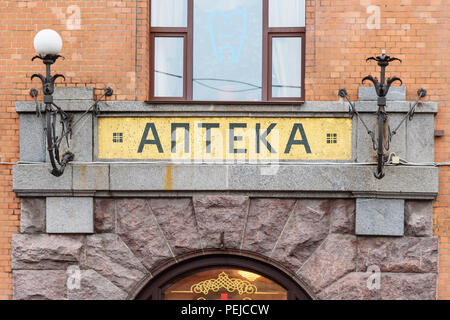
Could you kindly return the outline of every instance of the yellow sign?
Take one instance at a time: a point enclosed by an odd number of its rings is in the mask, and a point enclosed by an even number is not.
[[[176,118],[166,117],[107,117],[98,119],[98,159],[183,160],[245,160],[249,161],[286,160],[352,160],[352,120],[347,118],[263,118],[241,117],[180,117]]]

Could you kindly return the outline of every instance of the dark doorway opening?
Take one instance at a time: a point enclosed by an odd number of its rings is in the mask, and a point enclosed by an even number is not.
[[[166,268],[148,282],[135,297],[138,300],[247,300],[311,300],[310,296],[301,286],[298,282],[285,272],[271,264],[270,262],[248,257],[228,254],[211,254],[197,256],[180,262]]]

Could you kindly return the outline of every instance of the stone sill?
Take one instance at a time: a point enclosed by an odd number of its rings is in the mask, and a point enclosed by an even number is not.
[[[348,104],[340,101],[308,101],[301,105],[266,105],[268,104],[254,105],[250,104],[236,105],[210,104],[212,105],[196,104],[149,104],[143,101],[108,101],[99,103],[101,112],[110,114],[119,113],[169,113],[186,114],[186,116],[197,114],[213,114],[222,113],[229,116],[236,115],[278,115],[309,116],[317,114],[321,116],[328,114],[332,116],[348,117],[349,108]],[[55,103],[67,112],[84,112],[92,105],[93,101],[85,100],[59,100]],[[389,101],[387,107],[388,113],[407,113],[414,102],[404,101]],[[362,113],[375,113],[378,109],[376,101],[357,101],[356,106],[357,110]],[[34,101],[20,101],[16,103],[16,113],[33,113],[37,110]],[[425,102],[416,108],[416,113],[427,113],[436,114],[438,111],[438,104],[434,102]]]
[[[18,164],[13,167],[13,189],[20,196],[112,196],[146,196],[153,194],[164,196],[186,194],[197,192],[232,192],[276,196],[285,193],[290,196],[303,197],[374,197],[412,199],[434,199],[438,193],[438,168],[430,166],[402,167],[386,167],[386,177],[379,181],[372,176],[376,166],[338,164],[334,165],[302,164],[280,164],[275,174],[271,175],[271,167],[260,165],[214,164],[131,163],[125,164],[103,163],[72,164],[67,167],[63,176],[59,178],[53,177],[49,172],[50,166],[46,164]]]

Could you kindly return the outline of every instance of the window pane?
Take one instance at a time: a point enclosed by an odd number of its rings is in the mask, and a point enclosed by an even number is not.
[[[164,291],[164,299],[167,300],[287,300],[287,290],[273,281],[258,274],[244,270],[228,269],[224,268],[199,272],[186,277],[171,285]]]
[[[305,27],[305,0],[269,0],[269,27]]]
[[[151,27],[187,27],[187,0],[151,0]]]
[[[302,41],[301,37],[274,37],[272,40],[272,97],[301,97],[301,65],[302,61],[301,47]]]
[[[261,101],[262,65],[262,0],[195,0],[194,5],[194,35],[193,96],[194,100]]]
[[[180,37],[155,37],[155,66],[154,97],[183,97],[183,76],[184,38]]]

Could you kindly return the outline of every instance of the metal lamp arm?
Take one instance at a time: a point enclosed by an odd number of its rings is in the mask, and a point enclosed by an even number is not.
[[[31,80],[38,78],[41,80],[45,106],[46,122],[47,149],[52,167],[51,174],[57,177],[62,175],[68,163],[74,160],[75,155],[68,151],[60,157],[60,146],[63,139],[67,138],[67,144],[69,144],[69,140],[74,128],[84,116],[92,110],[94,110],[94,116],[99,113],[98,105],[99,101],[105,97],[109,97],[113,95],[113,90],[108,87],[105,91],[82,115],[74,124],[73,122],[73,115],[67,113],[53,102],[53,97],[55,82],[59,77],[65,79],[64,75],[60,74],[51,75],[51,65],[55,63],[57,59],[63,57],[59,55],[48,55],[44,57],[38,56],[33,57],[32,61],[39,58],[46,66],[46,76],[39,74],[32,74]],[[36,113],[39,118],[41,115],[41,110],[37,101],[38,91],[35,89],[30,89],[30,95],[34,98],[36,105]],[[59,115],[61,126],[60,136],[56,136],[56,123]]]
[[[389,130],[385,148],[388,150],[393,137],[396,135],[399,129],[408,118],[411,122],[415,112],[415,110],[418,104],[421,103],[421,99],[427,95],[427,91],[422,88],[417,91],[418,98],[413,104],[408,112],[393,131]],[[367,132],[371,137],[373,145],[374,150],[377,151],[380,147],[380,143],[377,147],[377,145],[375,137],[374,132],[368,129],[368,127],[360,115],[356,108],[354,103],[351,102],[348,96],[346,89],[340,89],[338,93],[339,97],[346,99],[350,106],[349,113],[353,116],[355,113],[361,121]],[[377,165],[377,171],[374,176],[379,179],[383,178],[384,174],[383,169],[385,161],[379,157]],[[389,79],[388,82],[391,81],[392,84],[395,80],[396,81],[395,77]]]
[[[419,89],[417,93],[418,97],[408,112],[405,116],[400,122],[396,128],[390,133],[390,138],[397,134],[398,131],[404,122],[408,119],[408,117],[411,122],[413,118],[415,113],[415,110],[418,104],[421,103],[421,99],[425,97],[427,95],[427,91],[425,89],[421,88],[422,89]]]
[[[104,93],[87,109],[72,125],[72,117],[70,117],[71,121],[70,122],[70,126],[68,126],[68,130],[58,138],[57,143],[59,143],[66,137],[72,133],[74,129],[88,113],[92,111],[95,116],[97,116],[98,115],[100,111],[98,107],[98,103],[105,97],[107,97],[112,96],[113,92],[113,90],[109,87],[104,90]],[[60,109],[62,114],[68,115],[64,111]],[[56,106],[55,104],[52,105]]]
[[[360,119],[367,132],[367,133],[371,138],[373,146],[374,151],[375,150],[377,149],[375,137],[375,133],[371,130],[368,127],[364,120],[360,115],[356,108],[355,104],[351,102],[348,96],[346,89],[340,89],[338,93],[339,97],[344,98],[346,99],[350,106],[350,108],[349,112],[352,117],[355,113],[357,115],[358,119]]]

